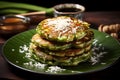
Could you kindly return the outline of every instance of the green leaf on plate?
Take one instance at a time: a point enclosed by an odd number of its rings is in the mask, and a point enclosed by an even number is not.
[[[100,60],[100,61],[94,64],[91,62],[90,61],[81,63],[77,66],[72,67],[61,67],[53,66],[49,66],[46,64],[41,64],[38,62],[30,58],[29,57],[29,52],[27,48],[29,47],[30,41],[32,37],[36,32],[33,28],[32,30],[27,31],[16,35],[11,38],[4,44],[3,49],[3,55],[6,61],[13,65],[14,66],[19,68],[22,69],[32,72],[40,74],[53,74],[62,75],[77,74],[81,74],[91,72],[102,70],[110,66],[116,62],[120,56],[120,46],[119,42],[112,37],[105,33],[97,31],[98,30],[92,29],[94,33],[95,38],[93,44],[93,51],[94,49],[94,48],[99,49],[99,50],[100,51],[93,56],[97,56]],[[60,70],[55,72],[50,72],[50,68],[52,67],[56,67]],[[25,50],[26,49],[24,52],[23,48],[23,46]],[[104,53],[106,54],[101,54],[101,52]],[[98,57],[101,55],[103,57]]]

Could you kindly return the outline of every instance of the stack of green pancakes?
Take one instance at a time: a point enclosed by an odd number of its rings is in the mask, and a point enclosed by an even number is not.
[[[30,51],[33,55],[36,60],[42,63],[44,63],[50,65],[68,66],[74,66],[89,59],[91,55],[91,49],[92,43],[94,36],[93,32],[90,30],[89,25],[88,23],[77,19],[65,16],[59,16],[61,17],[49,18],[44,20],[39,23],[36,29],[37,34],[36,32],[35,36],[34,34],[31,40],[30,47],[29,46]]]

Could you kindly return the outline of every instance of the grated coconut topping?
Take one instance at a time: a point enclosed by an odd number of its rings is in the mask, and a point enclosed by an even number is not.
[[[48,19],[48,26],[54,26],[55,27],[55,31],[58,31],[68,29],[66,28],[73,24],[70,23],[74,22],[69,18],[61,18],[63,19],[59,18],[55,20],[54,19],[49,21]]]

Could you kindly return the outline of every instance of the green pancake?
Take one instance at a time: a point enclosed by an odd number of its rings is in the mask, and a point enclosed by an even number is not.
[[[63,42],[70,42],[75,40],[79,40],[83,38],[87,33],[87,31],[89,28],[89,24],[86,22],[84,22],[74,18],[63,16],[61,16],[59,17],[46,19],[40,22],[37,27],[36,30],[37,32],[41,37],[46,39],[50,41]]]
[[[79,48],[71,48],[66,50],[60,51],[52,51],[45,49],[43,49],[33,43],[31,43],[30,46],[30,50],[34,53],[35,53],[34,50],[36,50],[44,52],[44,53],[49,55],[61,57],[70,56],[75,56],[83,54],[85,52],[87,52],[91,50],[91,45],[85,46],[87,47]]]
[[[34,59],[42,63],[45,63],[49,65],[53,65],[68,66],[72,66],[77,65],[81,62],[83,62],[90,58],[91,54],[91,51],[89,50],[86,52],[82,52],[80,55],[78,51],[76,52],[74,52],[74,50],[73,51],[74,53],[74,56],[69,56],[71,55],[67,56],[62,57],[64,56],[59,56],[49,54],[45,52],[44,52],[36,47],[34,44],[31,44],[30,49],[31,54],[32,54]],[[59,53],[60,52],[56,53],[57,55],[58,53],[61,54],[62,55],[62,53]],[[79,54],[77,55],[75,55],[75,54]]]
[[[32,37],[31,42],[33,43],[41,48],[51,50],[57,51],[58,50],[65,50],[71,48],[72,43],[71,45],[71,43],[67,43],[63,44],[64,43],[56,43],[46,40],[42,38],[41,37],[39,34],[36,34]]]
[[[68,66],[73,66],[77,65],[82,62],[84,62],[89,59],[92,53],[91,52],[92,42],[94,38],[94,34],[93,31],[90,30],[89,25],[87,22],[83,21],[80,20],[75,18],[65,16],[61,16],[59,17],[49,18],[42,21],[37,25],[36,30],[36,34],[32,36],[31,42],[29,47],[30,53],[31,53],[33,58],[38,61],[42,63],[44,63],[50,65]]]

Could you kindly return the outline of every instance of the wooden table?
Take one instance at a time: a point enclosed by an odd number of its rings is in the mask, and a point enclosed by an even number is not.
[[[105,12],[86,12],[84,13],[84,17],[83,19],[88,22],[94,25],[94,29],[95,28],[97,29],[100,24],[114,24],[119,23],[120,25],[120,11],[108,12],[103,11]],[[15,70],[9,66],[5,60],[3,59],[2,54],[1,56],[2,51],[1,49],[3,45],[8,38],[3,38],[0,34],[0,80],[4,78],[7,79],[21,80],[25,80],[27,79],[29,80],[31,78],[33,80],[37,79],[42,80],[42,78],[40,78],[40,75],[39,78],[34,78],[37,77],[38,77],[38,76],[32,77],[28,74],[24,73],[19,73],[21,72],[16,69],[17,70]],[[118,68],[120,68],[119,64],[120,66],[120,62],[119,60],[116,64],[111,67],[101,71],[98,71],[98,72],[87,75],[80,77],[80,79],[85,80],[111,80],[113,78],[115,80],[117,78],[118,80],[120,79],[119,75],[120,73],[120,69]],[[33,28],[36,26],[32,27]],[[43,20],[43,17],[42,18]]]

